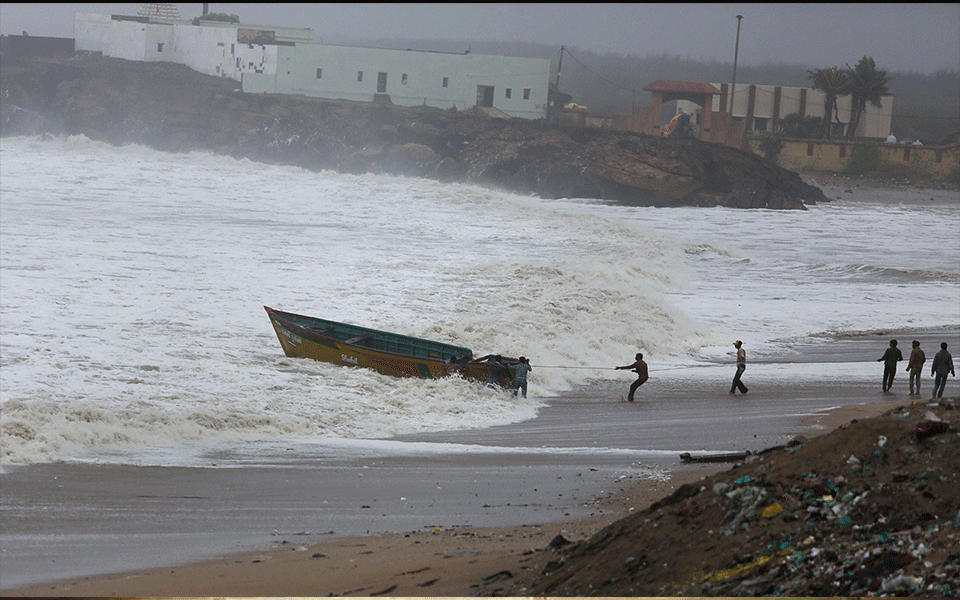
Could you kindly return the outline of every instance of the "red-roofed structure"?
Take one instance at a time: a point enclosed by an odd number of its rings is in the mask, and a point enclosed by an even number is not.
[[[657,135],[661,132],[660,117],[663,103],[678,100],[687,100],[702,107],[701,116],[702,138],[710,139],[713,100],[713,96],[722,94],[716,87],[708,83],[672,81],[657,81],[643,88],[643,90],[651,92],[652,101],[647,128],[650,133]]]
[[[678,99],[687,99],[693,101],[697,101],[692,97],[701,98],[713,95],[718,95],[722,92],[710,83],[691,82],[665,81],[660,80],[653,83],[643,88],[645,91],[658,92],[664,95],[666,101]]]

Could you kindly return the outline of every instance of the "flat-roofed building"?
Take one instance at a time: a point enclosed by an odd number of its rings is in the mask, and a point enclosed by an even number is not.
[[[732,120],[743,124],[744,131],[773,131],[785,116],[793,114],[823,118],[825,93],[811,88],[747,84],[738,83],[733,97]],[[884,140],[890,135],[893,95],[882,96],[880,108],[868,103],[865,112],[861,116],[855,133],[856,137]],[[849,95],[837,97],[836,115],[832,120],[835,137],[843,136],[850,123],[852,99]],[[711,113],[727,113],[730,109],[730,84],[712,83],[721,93],[712,97]],[[685,100],[677,100],[677,111],[695,115],[702,115],[702,107]]]
[[[387,102],[403,106],[425,106],[462,110],[476,106],[497,115],[535,119],[547,117],[550,60],[545,59],[472,54],[383,49],[317,44],[310,29],[250,25],[202,20],[196,24],[171,17],[125,16],[77,13],[75,24],[76,51],[102,52],[104,56],[140,61],[180,63],[207,75],[231,78],[240,82],[245,93],[298,94],[320,98]]]

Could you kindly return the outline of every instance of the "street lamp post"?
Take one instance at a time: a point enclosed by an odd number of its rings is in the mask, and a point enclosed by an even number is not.
[[[737,29],[735,49],[735,55],[733,71],[733,76],[730,95],[730,106],[729,113],[732,122],[733,117],[734,97],[735,93],[736,79],[737,66],[739,42],[740,26],[743,16],[741,15],[737,15],[738,24],[737,25]]]

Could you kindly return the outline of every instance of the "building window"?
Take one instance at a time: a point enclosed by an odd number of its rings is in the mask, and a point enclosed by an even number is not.
[[[524,100],[528,100],[530,96],[531,89],[529,88],[524,88],[523,94],[523,98]]]
[[[316,71],[316,79],[321,79],[322,77],[322,68],[317,68]]]
[[[512,89],[510,88],[506,88],[505,93],[505,97],[508,99],[510,99],[512,95]]]
[[[754,130],[760,132],[766,132],[767,130],[769,118],[765,118],[755,117],[754,122]]]
[[[164,44],[162,43],[158,43],[157,46],[157,52],[162,53]]]
[[[401,83],[402,85],[406,85],[408,81],[408,75],[406,74],[402,74],[401,79]]]
[[[442,82],[442,87],[447,88],[449,83],[449,78],[447,77],[443,77]]]
[[[364,81],[363,80],[363,71],[358,71],[357,77],[357,81],[360,82]]]

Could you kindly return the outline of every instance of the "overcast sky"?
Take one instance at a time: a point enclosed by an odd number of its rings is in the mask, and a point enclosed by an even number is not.
[[[960,3],[933,4],[509,4],[209,4],[209,11],[238,14],[242,23],[312,28],[315,42],[347,43],[360,38],[404,40],[428,39],[474,41],[532,41],[582,50],[644,56],[663,54],[733,63],[738,14],[742,16],[738,64],[753,66],[769,63],[797,63],[814,68],[852,64],[865,55],[874,57],[878,67],[890,71],[933,72],[940,69],[960,71]],[[43,36],[72,37],[75,12],[135,15],[141,4],[30,4],[0,3],[0,33]],[[181,16],[186,19],[201,15],[202,3],[177,4]]]

